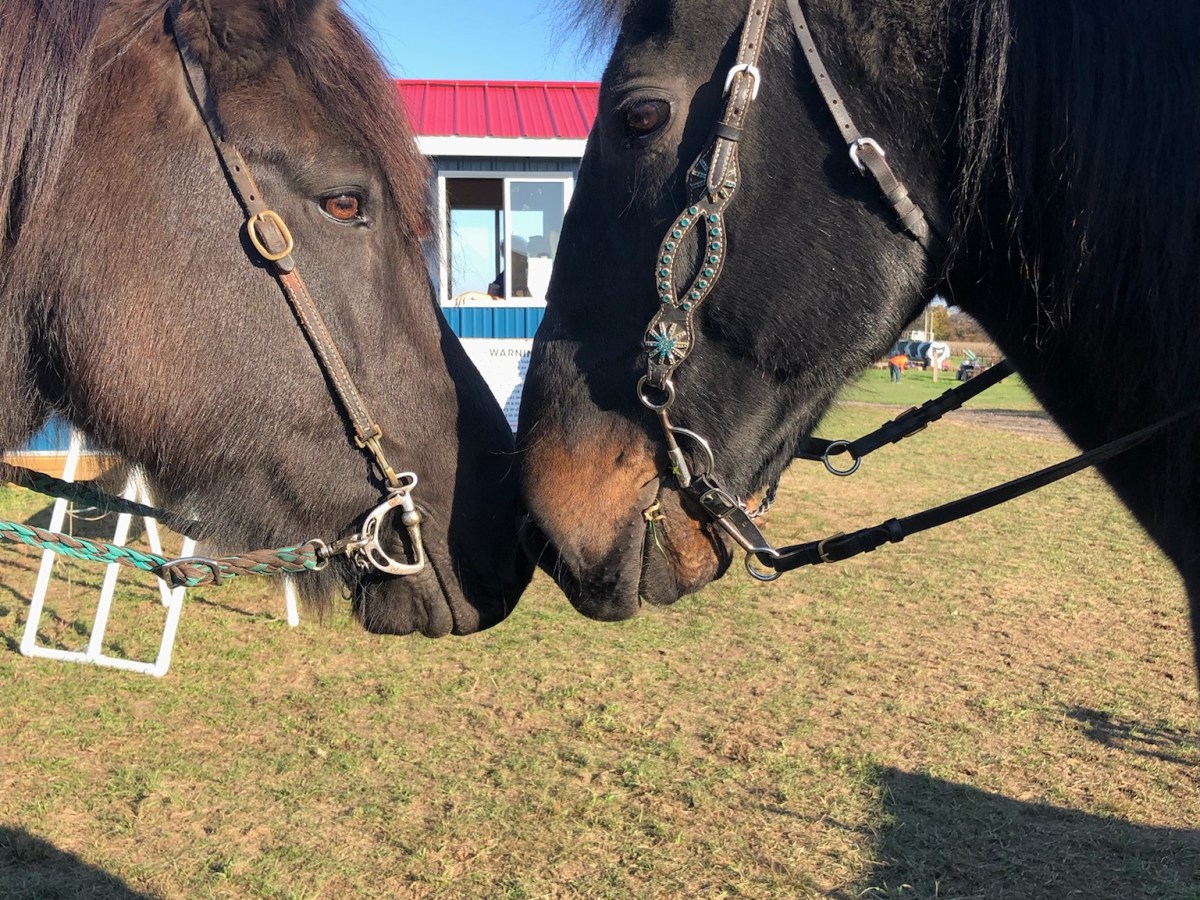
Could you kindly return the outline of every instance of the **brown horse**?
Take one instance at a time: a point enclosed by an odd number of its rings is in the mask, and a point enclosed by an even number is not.
[[[405,577],[365,572],[342,557],[325,573],[300,579],[306,599],[322,605],[339,583],[351,590],[356,617],[372,632],[471,633],[498,622],[512,609],[530,574],[515,545],[515,486],[511,471],[511,436],[499,408],[439,313],[425,265],[421,239],[430,232],[426,167],[397,108],[392,85],[367,45],[333,0],[144,0],[6,0],[0,10],[0,449],[14,449],[55,412],[148,472],[163,503],[201,522],[201,538],[227,549],[274,547],[354,535],[387,486],[377,466],[353,444],[351,424],[253,237],[210,137],[205,117],[242,153],[267,202],[291,228],[295,260],[362,400],[382,431],[381,448],[396,468],[415,472],[427,565]],[[389,516],[380,544],[393,560],[415,555],[404,529]],[[199,101],[182,65],[176,35],[208,83]]]
[[[561,237],[546,315],[535,340],[519,427],[529,544],[581,611],[601,619],[634,615],[643,599],[666,604],[719,578],[745,544],[724,525],[753,517],[755,501],[804,445],[843,385],[884,354],[933,293],[941,291],[983,324],[1070,438],[1088,450],[1169,421],[1152,439],[1100,466],[1102,474],[1180,570],[1191,598],[1193,629],[1200,635],[1200,349],[1199,172],[1186,162],[1200,137],[1200,6],[1163,0],[1131,4],[1104,0],[586,0],[584,7],[619,33],[601,88],[600,108]]]

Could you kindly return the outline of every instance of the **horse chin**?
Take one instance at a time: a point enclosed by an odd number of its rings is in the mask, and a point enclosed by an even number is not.
[[[668,605],[677,601],[681,596],[697,592],[726,573],[734,555],[728,538],[712,524],[693,501],[678,490],[664,490],[658,497],[658,520],[647,528],[646,552],[643,559],[640,587],[643,599],[656,605]]]
[[[613,622],[630,618],[638,613],[644,601],[657,606],[669,606],[685,594],[694,593],[724,573],[732,556],[723,541],[695,510],[690,510],[676,491],[664,491],[656,478],[639,498],[636,512],[601,559],[586,565],[567,560],[553,546],[531,516],[521,525],[521,540],[526,553],[553,578],[577,611],[594,620]],[[656,509],[647,517],[644,510]]]
[[[458,572],[458,578],[446,578],[431,554],[424,570],[415,575],[370,577],[358,581],[352,589],[352,607],[355,616],[364,629],[372,633],[402,635],[417,633],[430,638],[472,634],[489,628],[506,618],[516,604],[518,596],[506,596],[503,586],[481,579],[472,579],[466,571]],[[520,566],[526,577],[514,579],[514,585],[527,583],[529,566],[522,561]]]

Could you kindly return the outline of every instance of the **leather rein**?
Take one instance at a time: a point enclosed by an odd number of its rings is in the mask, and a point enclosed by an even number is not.
[[[725,81],[725,108],[713,131],[712,141],[693,163],[687,174],[688,205],[669,227],[660,247],[654,276],[660,306],[642,339],[647,368],[636,389],[640,402],[657,415],[665,438],[670,469],[680,489],[693,498],[706,515],[744,551],[746,569],[759,581],[773,581],[783,573],[803,566],[840,561],[1003,503],[1127,451],[1198,411],[1190,408],[1126,436],[1039,471],[918,514],[888,520],[876,526],[776,549],[753,522],[772,505],[777,484],[767,490],[765,502],[754,511],[726,490],[715,472],[715,456],[706,438],[674,423],[669,416],[677,395],[672,376],[692,351],[698,310],[720,276],[726,259],[725,212],[736,194],[740,180],[738,150],[747,115],[762,86],[759,64],[773,0],[751,0],[735,62]],[[813,78],[859,173],[871,177],[892,209],[900,230],[927,251],[945,243],[886,161],[885,151],[877,141],[861,134],[824,66],[798,0],[786,0],[796,37]],[[823,461],[831,474],[852,475],[866,454],[912,435],[1013,372],[1010,362],[1005,361],[854,442],[807,438],[795,457]],[[699,269],[685,288],[676,265],[689,258],[683,241],[699,241],[702,251]],[[681,436],[700,449],[700,463],[691,466],[678,441]],[[852,464],[839,468],[837,457],[847,454]],[[653,524],[656,505],[646,512],[647,521]]]

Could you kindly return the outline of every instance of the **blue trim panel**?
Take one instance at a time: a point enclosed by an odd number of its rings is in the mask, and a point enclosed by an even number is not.
[[[18,452],[51,452],[66,453],[69,448],[71,429],[66,421],[59,419],[53,419],[43,429],[33,436]]]
[[[459,338],[528,339],[533,337],[544,316],[545,309],[541,307],[469,308],[443,307],[443,311],[451,328]]]

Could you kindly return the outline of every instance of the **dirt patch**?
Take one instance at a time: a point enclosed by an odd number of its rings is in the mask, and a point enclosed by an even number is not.
[[[1001,429],[1011,433],[1065,439],[1065,435],[1047,413],[1030,411],[984,409],[961,409],[951,414],[957,420],[982,427]]]

